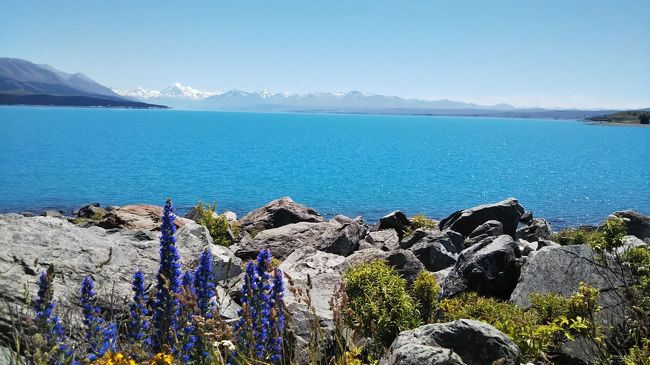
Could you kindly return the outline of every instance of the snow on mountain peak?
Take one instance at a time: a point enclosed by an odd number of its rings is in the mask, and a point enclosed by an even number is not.
[[[164,98],[184,99],[197,100],[202,100],[216,94],[215,92],[204,91],[192,88],[192,87],[183,85],[179,82],[175,82],[168,87],[161,90],[157,90],[145,89],[139,86],[139,87],[133,90],[113,90],[117,93],[123,96],[135,97],[141,99]]]

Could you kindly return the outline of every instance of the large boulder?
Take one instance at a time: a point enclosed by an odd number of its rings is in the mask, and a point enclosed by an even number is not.
[[[480,365],[498,364],[503,365],[519,365],[521,361],[521,352],[514,342],[504,334],[487,323],[473,320],[462,319],[453,322],[432,324],[422,326],[412,330],[402,332],[394,341],[385,355],[380,361],[379,365],[411,364],[415,365],[424,364],[449,365],[455,364]],[[429,357],[422,356],[425,354],[430,355]]]
[[[509,299],[512,292],[516,285],[520,274],[521,260],[521,253],[519,247],[509,235],[502,235],[496,238],[490,237],[462,251],[457,261],[443,283],[442,292],[442,297],[451,297],[467,291],[474,291],[482,295],[502,299]]]
[[[140,205],[129,205],[117,208],[110,211],[96,224],[100,227],[107,229],[114,229],[112,228],[135,230],[159,230],[161,223],[161,218],[163,214],[163,207],[151,205]],[[186,224],[191,223],[195,223],[190,220],[183,218],[177,217],[174,223],[177,227],[181,227]]]
[[[519,221],[521,217],[524,213],[524,209],[515,198],[510,198],[494,204],[482,205],[456,212],[441,221],[439,225],[441,229],[450,229],[460,233],[464,236],[468,236],[478,227],[487,221],[494,220],[501,222],[503,226],[503,233],[509,235],[514,238]]]
[[[411,221],[408,219],[404,213],[398,210],[390,213],[381,218],[379,224],[379,230],[388,229],[394,229],[397,233],[401,241],[401,239],[406,228],[411,225]]]
[[[516,238],[525,240],[531,242],[535,242],[541,240],[546,240],[551,237],[552,231],[550,224],[544,219],[536,219],[538,218],[529,221],[527,225],[517,230],[516,234]]]
[[[529,297],[531,293],[556,293],[568,298],[579,290],[579,284],[583,282],[600,290],[599,303],[604,309],[598,314],[602,320],[613,325],[621,322],[622,318],[620,295],[619,289],[626,287],[622,276],[600,264],[597,256],[589,245],[572,245],[570,246],[547,246],[530,255],[526,263],[522,268],[519,280],[510,298],[513,303],[523,308],[528,308],[530,304]]]
[[[284,299],[286,307],[291,314],[289,326],[293,332],[296,340],[294,351],[296,362],[300,364],[308,364],[309,348],[309,340],[315,330],[321,331],[326,342],[332,341],[332,333],[334,329],[333,314],[330,304],[332,298],[346,268],[345,257],[316,250],[312,247],[304,247],[296,250],[283,261],[279,268],[284,274],[286,291]]]
[[[11,327],[11,319],[7,309],[29,305],[25,301],[25,292],[32,297],[36,294],[39,274],[53,264],[56,277],[53,284],[55,301],[63,313],[68,311],[77,318],[81,315],[79,308],[79,292],[81,282],[86,275],[91,275],[95,281],[100,305],[104,306],[113,305],[112,309],[129,311],[126,306],[132,294],[131,282],[133,273],[141,269],[145,274],[148,285],[153,283],[158,269],[159,255],[159,233],[150,231],[106,230],[100,227],[81,228],[65,220],[48,217],[25,217],[15,214],[2,214],[0,218],[0,235],[3,239],[0,254],[0,300],[3,304],[0,310],[0,334],[8,334]],[[191,268],[206,245],[211,239],[200,226],[192,223],[178,230],[177,244],[182,264]]]
[[[249,235],[245,236],[235,248],[235,254],[242,259],[253,259],[261,249],[269,249],[275,258],[284,259],[297,249],[307,246],[317,248],[322,251],[346,256],[358,249],[359,243],[365,235],[366,229],[364,222],[360,218],[352,219],[342,216],[338,216],[327,222],[304,222],[294,223],[275,228],[262,231],[253,236]]]
[[[642,240],[650,239],[650,216],[647,216],[635,211],[629,210],[616,212],[613,214],[622,218],[626,221],[627,233],[629,235],[633,235]]]
[[[281,227],[292,223],[307,222],[315,223],[324,221],[322,217],[313,209],[294,202],[290,197],[284,197],[283,198],[272,201],[264,206],[253,211],[247,214],[238,221],[243,230],[255,234],[261,231]]]

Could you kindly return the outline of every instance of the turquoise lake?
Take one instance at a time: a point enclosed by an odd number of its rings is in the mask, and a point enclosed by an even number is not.
[[[147,203],[162,205],[170,195],[181,212],[201,200],[217,202],[219,210],[231,210],[241,215],[274,199],[287,195],[329,217],[335,214],[362,215],[370,222],[395,209],[441,218],[457,210],[514,196],[538,217],[547,217],[555,228],[598,222],[615,210],[632,209],[650,214],[650,128],[591,126],[578,121],[466,117],[229,113],[168,110],[141,110],[0,107],[0,211],[39,211],[50,207],[70,211],[92,201],[112,205]]]

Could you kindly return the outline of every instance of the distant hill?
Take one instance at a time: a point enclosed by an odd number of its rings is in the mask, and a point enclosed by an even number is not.
[[[159,105],[149,104],[131,100],[117,94],[109,88],[98,83],[81,73],[70,74],[56,69],[48,65],[38,65],[25,60],[12,58],[0,58],[0,104],[43,105],[86,106],[106,106],[143,108],[163,107]]]
[[[598,122],[611,123],[634,124],[649,124],[650,114],[650,107],[645,109],[623,111],[602,115],[594,116],[586,119],[591,121]],[[645,123],[641,123],[643,119]]]

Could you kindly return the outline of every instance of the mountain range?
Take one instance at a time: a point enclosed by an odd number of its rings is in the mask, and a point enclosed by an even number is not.
[[[17,58],[0,58],[0,105],[47,105],[152,108],[172,107],[182,109],[263,112],[311,112],[424,115],[448,115],[562,118],[578,119],[609,114],[618,110],[552,110],[537,108],[520,109],[507,104],[500,104],[488,106],[450,100],[423,100],[373,94],[358,91],[342,92],[312,92],[304,94],[277,93],[268,91],[252,92],[233,90],[224,92],[202,91],[177,82],[164,89],[156,90],[139,87],[133,90],[114,90],[98,83],[82,73],[67,73],[48,65],[41,65]]]
[[[123,107],[138,108],[157,108],[163,106],[150,104],[130,99],[117,94],[109,88],[98,83],[81,73],[67,73],[59,70],[49,65],[38,65],[25,60],[12,58],[0,58],[0,104],[23,105],[54,105],[77,106]]]
[[[430,100],[408,99],[392,96],[387,96],[354,91],[342,93],[326,92],[313,92],[305,94],[276,93],[268,91],[252,92],[233,90],[222,93],[198,90],[181,84],[177,82],[166,88],[160,90],[146,89],[139,87],[133,90],[113,90],[118,94],[144,101],[167,105],[178,108],[239,111],[282,111],[286,112],[313,111],[346,112],[355,112],[367,110],[373,110],[377,112],[400,109],[433,109],[456,110],[466,109],[487,110],[515,110],[513,106],[506,104],[500,104],[492,106],[486,106],[450,100]]]

